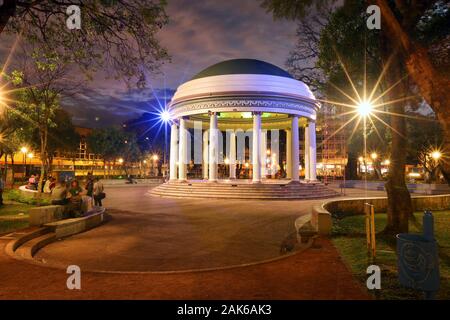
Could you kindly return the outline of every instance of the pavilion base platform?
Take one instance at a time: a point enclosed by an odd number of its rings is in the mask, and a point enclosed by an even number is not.
[[[250,180],[236,179],[238,180],[219,180],[213,183],[205,180],[190,180],[186,182],[170,182],[157,186],[149,191],[150,195],[155,196],[174,198],[201,198],[224,199],[248,199],[271,200],[289,200],[318,199],[334,197],[338,196],[338,193],[319,182],[310,182],[290,183],[290,180],[270,180],[272,179],[263,180],[262,183],[255,184]]]

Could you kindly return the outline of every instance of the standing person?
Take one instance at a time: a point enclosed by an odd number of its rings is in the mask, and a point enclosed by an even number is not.
[[[85,188],[87,192],[87,196],[92,197],[93,197],[93,189],[94,183],[92,173],[88,173],[87,180],[87,184],[86,182]]]
[[[96,176],[95,181],[93,188],[94,201],[96,206],[102,206],[102,199],[106,198],[105,197],[104,188],[102,182],[100,182],[98,176],[97,178]]]

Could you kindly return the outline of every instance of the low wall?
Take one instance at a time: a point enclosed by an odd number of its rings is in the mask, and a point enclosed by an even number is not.
[[[136,183],[131,184],[125,179],[102,179],[101,181],[105,187],[124,186],[148,185],[158,185],[163,183],[165,181],[161,178],[156,178],[152,179],[133,179],[133,183],[134,181]]]
[[[29,220],[30,226],[41,226],[45,224],[60,220],[66,217],[67,213],[67,206],[59,205],[49,205],[47,206],[42,206],[36,207],[29,209]],[[83,195],[82,200],[82,204],[81,208],[82,212],[89,212],[93,210],[92,202],[92,198]]]
[[[28,198],[38,198],[39,195],[37,191],[35,190],[27,189],[25,185],[21,186],[18,189],[21,195]],[[50,199],[51,197],[51,195],[47,193],[41,193],[40,196],[41,199]]]
[[[382,213],[387,211],[387,197],[373,197],[369,198],[356,198],[337,200],[328,201],[319,206],[314,206],[312,212],[312,217],[311,222],[318,230],[319,234],[328,234],[331,232],[332,222],[332,215],[351,215],[364,214],[364,204],[367,203],[374,205],[375,213]],[[429,210],[446,210],[450,209],[450,194],[443,195],[423,196],[413,196],[412,199],[413,211]]]
[[[96,227],[103,223],[105,219],[105,208],[101,207],[93,213],[89,215],[83,217],[67,219],[62,220],[45,224],[44,226],[50,228],[55,234],[57,239],[83,232]]]
[[[30,226],[41,226],[45,224],[63,219],[66,211],[65,206],[59,205],[51,205],[47,206],[36,207],[29,209],[29,222]]]
[[[450,187],[446,184],[407,184],[407,187],[410,193],[425,194],[437,194],[450,193]],[[341,183],[339,185],[340,188],[352,188],[365,189],[365,182],[362,180],[349,180]],[[367,190],[374,190],[385,191],[385,181],[367,181]]]

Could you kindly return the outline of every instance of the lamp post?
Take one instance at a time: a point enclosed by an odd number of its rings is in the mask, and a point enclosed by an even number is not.
[[[158,169],[157,162],[159,159],[158,155],[156,154],[155,153],[152,157],[153,163],[153,172],[156,177],[158,176]]]
[[[363,127],[364,133],[363,131],[364,145],[364,154],[363,156],[364,160],[368,159],[367,158],[367,119],[370,115],[372,113],[373,107],[370,101],[364,100],[357,105],[357,111],[359,115],[363,120]],[[365,187],[365,195],[367,198],[367,162],[365,161],[365,173],[364,177]]]
[[[169,111],[165,109],[160,113],[160,117],[162,121],[164,124],[164,144],[163,163],[164,167],[166,167],[166,163],[167,147],[167,123],[168,125],[171,121],[171,115]]]
[[[20,150],[23,155],[23,159],[24,171],[24,181],[26,178],[26,155],[28,151],[29,150],[25,147],[22,147]]]

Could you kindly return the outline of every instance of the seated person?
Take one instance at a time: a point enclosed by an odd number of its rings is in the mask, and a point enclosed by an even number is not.
[[[79,217],[83,215],[82,210],[82,196],[86,194],[85,190],[80,186],[78,180],[73,180],[68,191],[67,197],[69,200],[69,211],[71,215],[75,217]]]
[[[65,181],[59,181],[51,191],[51,203],[55,205],[64,205],[68,203],[67,194],[67,186]]]
[[[55,188],[56,184],[56,179],[52,177],[51,180],[50,186],[49,187],[51,191]]]
[[[35,175],[31,175],[29,179],[28,178],[28,183],[26,187],[28,189],[33,190],[37,190],[36,185],[36,179]]]
[[[49,176],[48,178],[45,182],[43,189],[43,192],[46,193],[51,193],[51,189],[50,187],[52,180],[51,176],[50,178]]]

